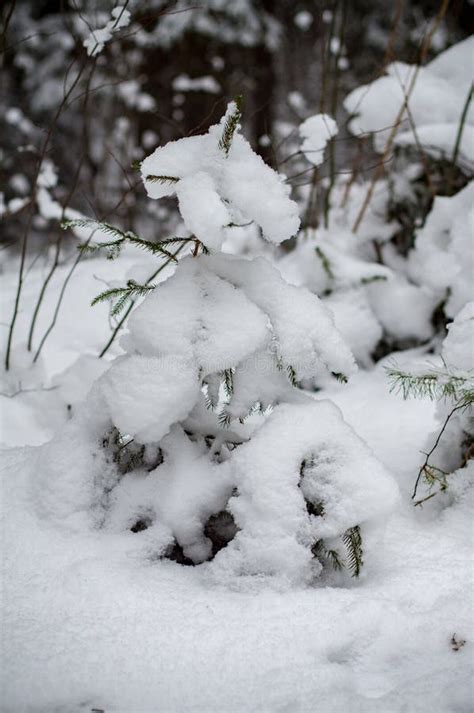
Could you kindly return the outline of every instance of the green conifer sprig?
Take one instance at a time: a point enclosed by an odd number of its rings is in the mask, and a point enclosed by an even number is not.
[[[205,391],[207,392],[203,392],[204,403],[206,409],[211,411],[215,408],[215,404],[209,394],[209,392]]]
[[[288,378],[293,386],[297,387],[298,384],[296,372],[293,366],[289,365],[287,365],[286,370]]]
[[[167,249],[163,247],[163,243],[161,241],[156,243],[154,242],[145,240],[133,234],[128,234],[123,242],[128,242],[134,245],[139,248],[146,250],[154,254],[160,255],[172,260],[172,261],[177,262],[177,260],[172,253],[170,253]]]
[[[218,145],[220,150],[223,151],[224,155],[227,157],[229,153],[234,135],[239,126],[242,113],[242,96],[239,95],[234,98],[233,107],[231,104],[231,112],[225,121],[222,135]]]
[[[78,246],[78,250],[82,253],[91,255],[97,253],[102,250],[106,251],[107,255],[106,256],[108,260],[113,260],[119,257],[121,250],[121,244],[117,241],[107,241],[109,242],[97,243],[93,243],[87,242],[82,244]]]
[[[386,275],[372,275],[374,276],[367,277],[363,277],[359,280],[361,285],[366,285],[374,283],[375,282],[384,281],[388,280]]]
[[[327,560],[335,570],[341,570],[347,566],[350,572],[352,577],[358,577],[363,566],[363,560],[362,537],[360,526],[357,525],[346,530],[342,536],[342,541],[346,550],[346,559],[342,558],[337,550],[327,547],[324,539],[317,540],[311,548],[313,555],[319,559]],[[325,505],[323,501],[311,500],[306,500],[306,507],[310,517],[325,517]],[[315,467],[315,462],[314,455],[310,455],[301,462],[300,467],[300,477],[299,486],[301,487],[306,471]]]
[[[289,364],[285,365],[281,356],[276,357],[276,366],[278,370],[286,373],[287,377],[293,386],[296,387],[298,386],[297,372],[293,366]]]
[[[336,571],[340,571],[344,568],[344,564],[338,551],[334,549],[325,549],[325,555],[326,559],[330,562],[332,566]]]
[[[316,542],[312,549],[313,554],[319,559],[324,559],[332,566],[334,570],[338,571],[342,571],[344,568],[344,563],[339,553],[336,549],[330,549],[326,548],[324,541],[321,539]]]
[[[233,370],[234,369],[230,368],[223,371],[223,380],[226,397],[229,399],[232,397],[234,391],[233,376]]]
[[[474,372],[469,372],[465,374],[452,374],[447,364],[443,362],[444,367],[438,370],[433,369],[421,374],[413,374],[394,367],[387,368],[388,375],[391,380],[391,391],[401,392],[405,399],[409,397],[426,398],[439,401],[444,400],[451,402],[452,407],[440,428],[431,450],[425,454],[425,460],[419,469],[411,499],[416,499],[419,484],[423,480],[431,490],[436,484],[439,488],[425,497],[415,501],[415,506],[421,505],[438,493],[446,491],[448,487],[447,473],[429,461],[437,448],[450,420],[459,412],[464,412],[472,409],[474,402]]]
[[[169,183],[173,184],[179,182],[180,179],[178,177],[163,175],[146,175],[145,179],[150,182],[164,184]]]
[[[88,219],[76,219],[62,222],[63,229],[78,227],[89,228],[92,230],[99,230],[104,233],[111,235],[116,239],[100,243],[94,243],[88,242],[78,246],[82,252],[94,253],[103,249],[107,251],[107,255],[108,259],[116,259],[120,254],[122,249],[126,243],[132,244],[139,248],[150,252],[156,255],[160,255],[177,262],[176,258],[162,245],[167,244],[174,244],[174,240],[155,242],[141,238],[132,231],[123,231],[118,228],[107,223]]]
[[[401,392],[405,399],[411,396],[418,398],[428,398],[432,400],[441,400],[449,398],[464,403],[466,407],[474,403],[474,389],[473,385],[474,375],[463,376],[451,374],[446,370],[440,372],[430,371],[420,375],[413,374],[396,368],[388,368],[387,373],[391,381],[391,391]]]
[[[348,567],[351,572],[352,577],[359,577],[363,564],[362,536],[361,535],[360,526],[357,525],[346,530],[342,537],[343,542],[346,548],[347,556],[347,563]]]
[[[129,280],[126,287],[114,288],[106,290],[95,297],[91,303],[91,307],[106,301],[117,300],[111,311],[111,316],[116,316],[123,310],[129,299],[144,296],[156,288],[156,284],[145,285],[141,285],[132,280]]]
[[[159,245],[168,247],[177,244],[188,243],[192,243],[196,244],[197,238],[193,236],[188,237],[173,237],[165,239],[159,242]],[[203,254],[209,254],[209,250],[203,243],[199,241],[199,244]]]
[[[92,219],[82,218],[84,219],[70,219],[62,221],[61,226],[65,230],[77,227],[87,228],[93,230],[101,230],[101,232],[108,234],[117,239],[124,238],[129,234],[112,225],[106,222]],[[133,235],[135,234],[129,233]]]
[[[218,421],[220,426],[224,428],[229,428],[231,424],[232,418],[230,414],[224,409],[219,413],[218,417]]]

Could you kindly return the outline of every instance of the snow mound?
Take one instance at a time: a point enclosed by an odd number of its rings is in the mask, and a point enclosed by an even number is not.
[[[409,254],[408,266],[410,275],[414,281],[430,290],[440,302],[449,293],[445,311],[449,317],[453,317],[473,298],[472,277],[474,270],[474,254],[472,248],[472,237],[474,229],[474,181],[471,181],[465,188],[452,197],[437,197],[423,227],[417,231],[414,250]]]
[[[204,375],[229,368],[259,349],[270,339],[270,332],[267,326],[268,318],[243,292],[228,281],[214,274],[208,267],[205,257],[197,259],[190,257],[182,260],[173,276],[155,290],[132,315],[128,323],[129,333],[123,341],[124,346],[131,351],[150,356],[167,357],[178,355],[197,365]],[[180,376],[177,369],[175,375]]]
[[[350,347],[358,364],[367,367],[371,365],[371,356],[383,335],[383,329],[381,324],[377,319],[370,305],[366,291],[358,289],[350,289],[333,293],[323,300],[324,304],[333,312],[336,327]]]
[[[199,395],[198,369],[196,365],[175,354],[171,359],[131,355],[116,360],[105,376],[101,380],[100,385],[111,420],[121,432],[136,438],[140,443],[157,442],[168,432],[172,424],[186,417],[193,407]]]
[[[312,554],[311,545],[324,538],[342,536],[347,529],[390,511],[397,499],[397,489],[392,479],[383,469],[365,445],[344,421],[338,408],[328,401],[310,402],[304,404],[280,406],[260,429],[256,439],[240,446],[230,464],[238,492],[230,501],[228,506],[240,529],[233,541],[219,553],[213,564],[214,573],[227,579],[231,573],[242,575],[271,575],[286,579],[292,584],[307,581],[321,570],[321,564]],[[308,513],[307,502],[320,509],[317,515]]]
[[[402,276],[396,276],[393,280],[373,282],[367,286],[370,304],[377,318],[387,333],[393,337],[402,340],[411,339],[428,340],[433,334],[432,314],[439,302],[436,296],[426,287],[412,284]]]

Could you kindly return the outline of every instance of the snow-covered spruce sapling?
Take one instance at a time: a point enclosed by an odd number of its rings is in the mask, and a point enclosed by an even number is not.
[[[145,293],[142,303],[130,314],[122,344],[125,352],[96,383],[85,405],[51,443],[41,449],[36,487],[43,512],[121,535],[120,543],[146,557],[167,557],[189,564],[203,563],[217,580],[227,582],[238,576],[273,576],[294,584],[311,581],[326,565],[347,566],[354,576],[359,573],[363,558],[363,532],[385,514],[396,498],[397,488],[374,456],[343,419],[337,407],[329,401],[316,401],[297,387],[300,382],[320,372],[349,376],[355,369],[353,356],[334,326],[330,313],[313,293],[287,284],[276,269],[263,258],[249,260],[220,253],[226,226],[244,219],[257,222],[265,238],[277,244],[295,234],[299,225],[298,211],[282,178],[257,157],[240,133],[238,106],[231,104],[223,120],[204,134],[169,143],[144,160],[141,168],[147,192],[153,199],[176,193],[182,219],[196,248],[180,259],[172,276]]]
[[[448,334],[444,341],[441,356],[441,365],[426,365],[410,371],[395,367],[388,369],[393,388],[401,391],[404,397],[430,398],[437,401],[437,418],[440,424],[436,432],[430,436],[424,460],[419,469],[412,496],[416,506],[420,505],[440,493],[445,493],[449,490],[462,490],[473,476],[474,438],[474,421],[473,416],[474,394],[474,366],[472,356],[472,349],[474,330],[474,302],[469,302],[448,327]],[[423,483],[429,491],[417,499],[419,487]]]

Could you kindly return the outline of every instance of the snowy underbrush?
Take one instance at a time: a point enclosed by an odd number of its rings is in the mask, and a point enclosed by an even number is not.
[[[295,249],[279,259],[277,264],[285,278],[295,285],[304,285],[321,297],[334,313],[336,325],[348,342],[359,362],[366,367],[390,352],[427,343],[431,349],[447,322],[453,319],[472,297],[473,252],[471,243],[473,228],[472,142],[474,121],[471,97],[471,59],[474,38],[468,38],[440,55],[425,67],[395,63],[388,66],[384,76],[355,90],[346,98],[344,105],[350,116],[349,131],[364,138],[372,131],[373,147],[382,157],[371,180],[355,180],[360,166],[356,165],[349,176],[335,174],[321,181],[315,172],[311,185],[298,190],[310,219],[316,186],[326,198],[325,216],[309,222],[299,233]],[[301,124],[302,152],[309,163],[321,163],[326,145],[337,132],[330,117],[318,115]],[[445,138],[437,142],[440,126],[446,126]],[[409,101],[410,110],[403,110],[404,100]],[[315,153],[307,152],[312,145]]]

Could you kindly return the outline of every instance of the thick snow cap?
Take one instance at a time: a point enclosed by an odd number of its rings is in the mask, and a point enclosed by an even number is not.
[[[255,222],[259,225],[266,239],[277,244],[295,235],[300,225],[297,204],[289,198],[290,187],[284,182],[284,178],[264,163],[240,134],[240,112],[235,102],[231,102],[220,123],[211,127],[207,134],[180,139],[158,148],[141,163],[141,171],[148,197],[156,199],[177,194],[180,213],[187,229],[197,237],[211,251],[219,250],[224,239],[224,228],[234,221],[233,214]]]

